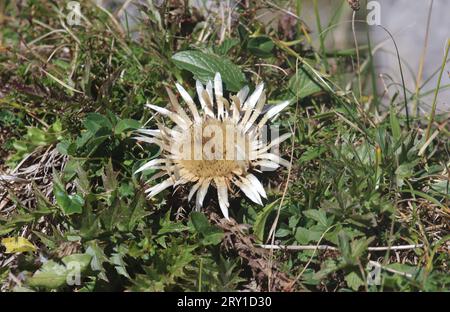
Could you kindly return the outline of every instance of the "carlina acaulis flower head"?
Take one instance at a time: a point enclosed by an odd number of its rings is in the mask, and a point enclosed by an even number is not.
[[[200,81],[196,81],[196,92],[202,109],[199,110],[188,92],[177,82],[176,87],[189,110],[184,109],[172,91],[167,88],[171,110],[151,104],[145,106],[171,120],[175,126],[169,127],[160,123],[157,129],[139,129],[136,139],[151,144],[157,144],[160,148],[159,157],[151,160],[138,169],[135,173],[150,169],[159,169],[146,183],[165,177],[162,181],[146,190],[149,199],[169,187],[190,186],[188,197],[189,202],[195,195],[196,210],[200,210],[210,185],[216,189],[220,208],[225,218],[229,219],[228,206],[229,208],[228,192],[238,188],[253,202],[262,205],[262,198],[267,198],[263,185],[253,173],[269,170],[274,170],[281,165],[288,167],[290,163],[271,150],[289,137],[289,133],[271,139],[271,143],[265,141],[266,123],[289,105],[288,101],[265,107],[266,97],[263,83],[258,84],[253,93],[248,97],[249,88],[246,86],[228,100],[224,98],[221,75],[217,72],[213,82],[209,81],[205,87]]]

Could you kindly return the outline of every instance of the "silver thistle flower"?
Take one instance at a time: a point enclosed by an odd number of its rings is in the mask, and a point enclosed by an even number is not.
[[[188,197],[189,202],[196,193],[196,209],[200,209],[211,184],[216,188],[220,208],[225,218],[229,217],[228,191],[237,186],[252,202],[262,205],[262,198],[267,198],[263,185],[252,172],[261,171],[265,168],[276,169],[281,165],[288,167],[290,163],[268,150],[289,138],[290,133],[278,137],[267,143],[263,141],[263,130],[268,120],[278,115],[290,102],[286,102],[264,109],[266,99],[263,83],[259,84],[248,98],[249,88],[245,87],[228,100],[223,97],[222,80],[218,72],[212,82],[208,82],[205,89],[201,82],[196,81],[196,89],[201,108],[200,113],[190,95],[179,83],[175,84],[189,110],[189,114],[184,110],[171,90],[167,89],[168,94],[173,111],[155,105],[147,104],[147,107],[170,119],[175,125],[171,129],[159,123],[158,129],[139,129],[136,139],[145,142],[158,145],[161,149],[159,157],[151,160],[138,169],[135,173],[150,169],[160,169],[148,182],[168,175],[165,180],[147,189],[148,197],[152,197],[169,187],[190,184],[191,188]]]

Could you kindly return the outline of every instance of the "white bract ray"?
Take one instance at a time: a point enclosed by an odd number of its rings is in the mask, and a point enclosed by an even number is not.
[[[247,86],[227,100],[224,96],[221,76],[218,72],[213,79],[204,86],[200,81],[196,82],[196,91],[200,106],[199,109],[190,94],[177,82],[176,87],[185,106],[181,104],[171,90],[167,89],[170,105],[170,109],[148,104],[148,108],[171,120],[175,125],[171,128],[158,123],[158,129],[139,129],[135,138],[140,141],[158,145],[161,149],[161,153],[158,157],[147,162],[136,171],[136,173],[151,169],[159,171],[147,182],[166,177],[161,182],[147,189],[148,197],[153,197],[169,187],[175,188],[181,185],[190,186],[188,201],[195,200],[196,211],[201,208],[211,185],[216,189],[219,207],[224,217],[229,219],[229,192],[234,188],[241,190],[250,200],[260,205],[263,205],[262,198],[268,198],[263,186],[255,174],[262,172],[264,168],[274,170],[281,165],[287,167],[290,163],[275,153],[271,153],[270,149],[287,139],[289,134],[274,138],[269,142],[263,142],[263,133],[266,123],[288,106],[290,102],[284,102],[271,106],[263,112],[266,101],[263,82],[259,84],[251,95]]]

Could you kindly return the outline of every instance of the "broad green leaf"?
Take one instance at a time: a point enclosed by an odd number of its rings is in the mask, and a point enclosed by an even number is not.
[[[3,238],[1,242],[2,244],[6,249],[5,253],[15,253],[32,251],[32,252],[36,250],[36,247],[29,241],[26,238],[22,237],[6,237],[8,238]]]
[[[109,130],[112,130],[112,125],[110,121],[104,116],[98,113],[89,113],[84,121],[84,125],[88,131],[92,133],[93,134],[98,133],[96,132],[102,128],[105,128]]]
[[[56,243],[54,238],[50,236],[45,234],[38,231],[33,231],[35,230],[31,231],[37,236],[38,236],[41,242],[45,244],[48,248],[52,248],[50,249],[56,248]]]
[[[321,269],[314,274],[313,277],[316,279],[321,280],[327,276],[328,275],[340,269],[340,267],[336,264],[335,260],[330,259],[326,259],[321,265]]]
[[[319,224],[325,226],[323,227],[328,227],[328,221],[326,215],[326,214],[323,210],[311,209],[309,210],[303,211],[303,214],[307,217],[312,219],[318,222]]]
[[[324,232],[310,230],[303,227],[298,227],[296,230],[295,234],[295,238],[298,243],[303,244],[307,244],[311,242],[318,242],[323,233]]]
[[[66,266],[68,270],[75,269],[79,269],[81,273],[82,272],[88,267],[91,261],[92,257],[92,255],[91,255],[87,253],[83,254],[73,254],[66,256],[60,260],[66,265]]]
[[[291,230],[286,228],[280,228],[276,231],[275,235],[277,238],[281,238],[289,236],[291,234]]]
[[[54,192],[56,200],[58,204],[66,215],[69,215],[82,212],[82,206],[84,205],[84,201],[82,197],[78,194],[74,195],[67,195],[67,194],[64,189],[63,189],[59,186],[55,184],[54,187]]]
[[[445,195],[450,196],[450,188],[449,181],[441,180],[435,180],[437,181],[431,184],[431,188],[435,191]]]
[[[67,276],[67,271],[65,266],[57,263],[54,260],[50,260],[45,263],[42,266],[37,272],[35,272],[33,276],[27,280],[27,285],[34,287],[42,287],[48,289],[56,289],[66,284]]]
[[[84,200],[81,196],[77,194],[73,195],[68,195],[61,182],[58,178],[54,179],[53,191],[56,201],[58,205],[66,215],[69,215],[82,212],[82,208],[84,204]]]
[[[205,84],[209,81],[213,81],[215,74],[219,72],[225,85],[225,89],[233,92],[237,92],[242,88],[246,81],[245,77],[239,67],[234,64],[227,58],[213,54],[208,54],[198,51],[189,50],[191,51],[185,51],[179,52],[172,56],[172,59],[178,68],[190,71],[196,79],[200,80],[201,82]]]
[[[143,220],[143,218],[151,214],[151,212],[145,209],[145,197],[143,193],[139,192],[135,197],[133,201],[130,205],[131,213],[129,218],[128,227],[130,231],[134,229],[134,228],[139,222]]]
[[[131,119],[124,119],[119,121],[114,130],[114,133],[117,135],[122,133],[127,130],[134,130],[140,128],[141,126],[139,122],[135,120]]]

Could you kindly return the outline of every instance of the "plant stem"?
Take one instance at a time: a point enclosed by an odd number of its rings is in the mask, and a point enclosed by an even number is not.
[[[450,46],[450,39],[448,39],[444,57],[438,79],[438,83],[435,92],[431,111],[428,125],[426,131],[426,141],[429,139],[430,135],[431,127],[433,123],[434,120],[437,103],[437,98],[439,91],[442,78],[448,55]]]

